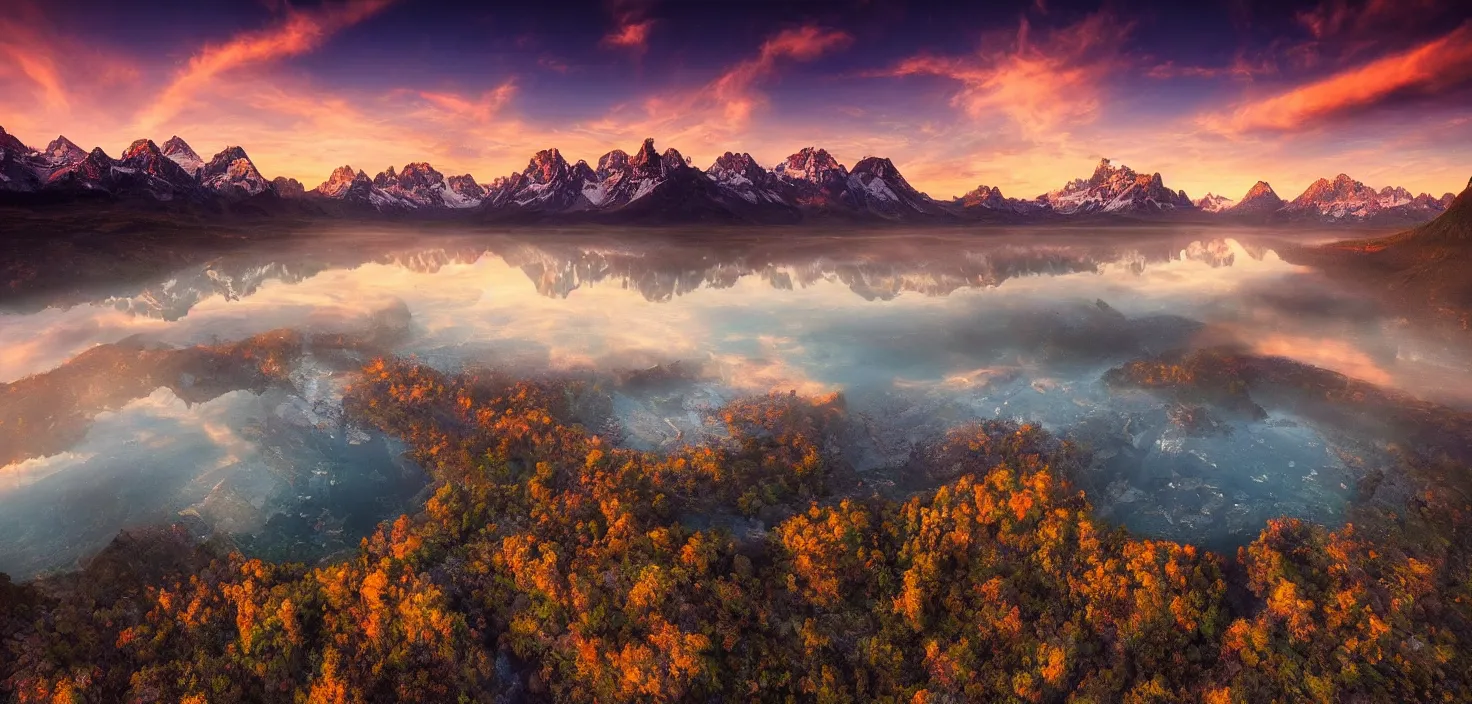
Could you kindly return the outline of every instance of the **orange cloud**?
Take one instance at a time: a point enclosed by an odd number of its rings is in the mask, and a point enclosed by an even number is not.
[[[635,20],[632,15],[625,15],[620,17],[618,27],[612,32],[602,38],[601,45],[612,48],[629,49],[638,54],[642,54],[647,48],[649,36],[653,27],[654,21],[649,19]]]
[[[513,96],[516,90],[513,82],[509,81],[473,99],[469,99],[453,93],[420,92],[419,96],[439,110],[430,113],[431,117],[442,115],[455,120],[469,119],[479,122],[486,122],[492,119]]]
[[[319,46],[334,33],[365,19],[391,4],[395,0],[348,0],[309,11],[289,10],[285,21],[269,29],[239,35],[224,44],[207,46],[191,58],[184,70],[163,90],[154,104],[139,117],[140,126],[146,130],[152,129],[176,115],[198,91],[209,86],[215,77],[235,69],[304,53]]]
[[[25,79],[37,90],[44,106],[50,109],[64,110],[69,107],[68,96],[53,56],[53,48],[48,41],[21,25],[7,20],[0,20],[0,77],[17,77]]]
[[[845,46],[853,39],[847,33],[811,26],[786,30],[764,42],[756,57],[739,63],[727,70],[715,80],[684,100],[683,109],[676,112],[689,112],[710,104],[717,106],[728,127],[738,130],[747,124],[754,109],[765,102],[765,98],[754,91],[754,86],[762,79],[773,73],[780,59],[787,58],[802,61],[811,60],[830,50]],[[663,113],[671,108],[670,101],[656,99],[647,106],[651,114]]]
[[[1055,135],[1070,126],[1091,123],[1097,115],[1102,99],[1101,85],[1120,64],[1118,48],[1132,28],[1115,20],[1110,14],[1100,12],[1090,16],[1076,24],[1049,33],[1039,42],[1030,41],[1030,24],[1022,20],[1011,51],[964,57],[917,56],[906,60],[884,75],[898,76],[931,75],[954,79],[964,87],[951,101],[975,119],[998,114],[1008,117],[1029,139]]]
[[[57,29],[38,8],[26,2],[15,2],[0,19],[0,114],[8,131],[30,133],[31,146],[42,146],[64,124],[77,135],[100,126],[112,126],[114,111],[119,103],[127,104],[135,97],[139,73],[135,63],[97,42],[74,38]]]
[[[724,150],[716,147],[716,143],[748,129],[755,114],[768,100],[758,88],[761,83],[773,77],[783,60],[808,61],[849,44],[853,37],[843,32],[810,25],[783,31],[765,40],[754,56],[729,67],[712,80],[691,90],[672,91],[645,98],[642,102],[643,116],[628,115],[624,106],[616,106],[604,118],[584,123],[578,130],[617,143],[634,143],[646,136],[659,136],[661,143],[677,145],[682,149],[707,148],[717,154]]]
[[[1410,93],[1428,94],[1472,81],[1472,23],[1467,23],[1447,35],[1404,51],[1387,56],[1271,97],[1242,104],[1229,115],[1207,115],[1199,120],[1204,127],[1224,133],[1236,133],[1254,131],[1295,131],[1313,126],[1315,122],[1373,106],[1389,98]]]

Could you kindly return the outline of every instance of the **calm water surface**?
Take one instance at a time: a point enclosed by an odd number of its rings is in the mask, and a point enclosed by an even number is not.
[[[1101,375],[1126,361],[1179,349],[1225,346],[1251,354],[1281,356],[1456,408],[1472,406],[1466,350],[1385,312],[1374,299],[1281,259],[1271,236],[1226,230],[847,235],[535,233],[496,235],[341,229],[223,256],[146,282],[123,283],[87,298],[0,306],[0,418],[11,424],[0,470],[0,570],[21,577],[73,566],[129,525],[180,519],[271,557],[317,558],[351,546],[380,519],[411,509],[424,480],[395,443],[343,418],[341,396],[363,358],[378,353],[408,355],[447,371],[486,366],[527,374],[569,374],[608,380],[621,443],[654,450],[678,443],[719,441],[711,412],[741,395],[773,391],[842,392],[858,428],[843,456],[875,492],[901,494],[918,486],[902,470],[913,448],[956,424],[983,417],[1035,422],[1088,448],[1094,458],[1078,480],[1103,516],[1148,534],[1224,547],[1248,541],[1269,517],[1286,514],[1334,523],[1364,468],[1346,465],[1343,433],[1267,405],[1267,419],[1222,418],[1220,432],[1188,433],[1163,398],[1106,388]],[[282,328],[309,335],[304,353],[282,360],[285,384],[236,383],[227,367],[159,367],[156,380],[122,391],[137,369],[86,355],[226,344]],[[660,366],[669,382],[655,386],[623,383],[629,372]],[[328,349],[309,336],[341,332],[372,343]]]

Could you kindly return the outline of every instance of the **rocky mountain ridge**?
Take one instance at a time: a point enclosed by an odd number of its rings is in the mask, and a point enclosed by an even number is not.
[[[1152,217],[1222,218],[1333,223],[1426,222],[1442,212],[1452,200],[1390,186],[1377,191],[1345,175],[1317,181],[1291,202],[1284,202],[1266,182],[1259,181],[1239,200],[1211,194],[1193,202],[1184,191],[1168,189],[1160,173],[1144,173],[1102,158],[1091,175],[1030,199],[1007,198],[998,188],[983,185],[953,200],[937,200],[913,187],[890,158],[867,156],[848,168],[820,146],[804,147],[768,169],[747,153],[725,152],[703,171],[672,147],[660,152],[649,138],[631,153],[614,149],[590,163],[568,160],[556,147],[535,152],[523,170],[482,183],[469,174],[446,176],[424,161],[389,167],[370,178],[364,170],[346,166],[336,169],[321,185],[309,190],[293,179],[264,177],[240,146],[227,147],[206,161],[177,135],[160,147],[147,139],[137,140],[115,160],[99,149],[87,152],[60,135],[44,150],[34,150],[0,127],[0,192],[140,198],[188,203],[247,201],[265,206],[287,200],[342,209],[401,214],[441,213],[496,220],[579,220],[777,222],[834,219],[850,222],[909,222],[1026,221],[1043,218]]]

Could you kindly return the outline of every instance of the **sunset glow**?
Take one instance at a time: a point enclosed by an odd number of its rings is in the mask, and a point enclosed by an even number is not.
[[[85,3],[22,3],[0,23],[0,125],[36,147],[59,134],[115,155],[136,138],[182,135],[207,156],[228,145],[243,145],[268,179],[281,174],[313,187],[344,162],[373,173],[388,165],[427,160],[446,173],[471,173],[483,182],[521,169],[534,151],[550,147],[591,162],[612,148],[631,149],[647,136],[678,149],[702,168],[724,151],[747,151],[768,167],[804,145],[823,146],[846,164],[871,154],[891,157],[916,187],[945,199],[986,183],[1017,197],[1032,197],[1087,173],[1101,156],[1164,176],[1171,187],[1238,197],[1259,179],[1291,198],[1316,178],[1344,172],[1376,188],[1391,184],[1439,195],[1464,184],[1472,143],[1467,94],[1472,75],[1472,27],[1451,2],[1422,3],[1369,33],[1385,3],[1327,3],[1252,14],[1205,8],[1190,19],[1163,8],[1137,13],[1029,2],[983,14],[883,3],[812,3],[759,17],[733,8],[590,4],[584,12],[468,7],[429,13],[408,0],[243,4],[224,12],[202,7],[122,12]]]

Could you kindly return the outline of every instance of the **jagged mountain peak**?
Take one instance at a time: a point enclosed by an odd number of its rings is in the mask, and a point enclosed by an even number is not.
[[[850,199],[870,212],[887,217],[896,217],[914,212],[928,213],[934,209],[934,205],[929,197],[913,188],[889,158],[867,156],[856,163],[846,180]]]
[[[1284,206],[1284,202],[1267,182],[1258,180],[1236,204],[1227,209],[1234,215],[1266,215],[1277,212]]]
[[[627,153],[619,149],[614,149],[599,158],[596,173],[599,180],[608,178],[610,174],[628,169],[630,157]]]
[[[523,174],[535,183],[546,184],[566,177],[570,169],[569,165],[557,148],[551,148],[535,152]]]
[[[478,201],[485,198],[488,190],[475,181],[471,174],[463,175],[451,176],[447,179],[447,185],[450,190],[465,198],[472,199]]]
[[[262,176],[241,146],[228,146],[213,157],[200,171],[200,180],[205,187],[222,194],[234,197],[245,197],[258,195],[270,189],[272,184]]]
[[[1300,195],[1282,208],[1287,216],[1299,218],[1305,217],[1333,222],[1348,221],[1414,222],[1424,220],[1446,210],[1447,201],[1424,194],[1415,197],[1406,188],[1387,186],[1377,190],[1342,173],[1331,180],[1320,177]]]
[[[655,147],[655,142],[653,138],[646,138],[642,143],[640,148],[630,157],[630,164],[637,166],[650,163],[658,160],[659,154]]]
[[[847,178],[848,170],[824,149],[810,146],[801,149],[776,167],[775,171],[779,174],[787,177],[817,182],[835,177]]]
[[[726,151],[722,155],[718,156],[712,164],[711,169],[716,169],[717,167],[728,170],[742,170],[754,166],[760,168],[755,159],[748,153],[734,153],[730,151]]]
[[[175,135],[165,142],[162,148],[163,154],[180,166],[188,173],[198,175],[206,164],[200,155],[180,137]]]
[[[868,156],[856,163],[849,175],[853,177],[869,177],[883,179],[892,186],[898,186],[913,193],[914,190],[889,158]]]
[[[444,181],[444,176],[427,162],[412,162],[405,165],[399,176],[400,184],[406,187],[428,187]]]
[[[1078,214],[1100,212],[1145,212],[1196,207],[1183,191],[1174,191],[1164,186],[1163,179],[1159,173],[1141,174],[1123,164],[1117,165],[1105,157],[1098,164],[1089,178],[1071,181],[1061,189],[1039,196],[1037,202],[1059,214]]]
[[[1271,185],[1264,181],[1258,180],[1243,197],[1243,201],[1269,196],[1278,197]]]
[[[0,127],[0,150],[21,154],[25,154],[34,151],[13,135],[5,131],[4,127]]]
[[[1129,167],[1122,165],[1116,166],[1112,164],[1111,159],[1107,158],[1102,158],[1088,181],[1092,185],[1100,185],[1121,174],[1133,178],[1134,173]]]
[[[741,178],[754,183],[765,181],[768,172],[763,169],[750,154],[744,152],[739,154],[728,151],[716,158],[706,172],[709,176],[719,182],[731,181],[737,178]]]
[[[86,158],[88,152],[63,136],[60,135],[49,143],[43,155],[53,167],[63,167],[77,163]]]
[[[327,197],[337,199],[349,199],[366,201],[372,186],[372,182],[365,172],[360,169],[356,170],[348,164],[334,169],[329,178],[315,189],[316,192]]]
[[[124,150],[121,156],[122,160],[128,160],[144,154],[151,156],[156,155],[163,158],[162,151],[159,146],[150,139],[146,138],[142,138],[134,141]]]
[[[279,196],[283,198],[299,198],[305,196],[305,188],[300,182],[293,178],[279,176],[271,181],[272,190]]]
[[[1233,207],[1237,203],[1233,199],[1208,192],[1205,196],[1195,201],[1195,206],[1202,211],[1214,213],[1224,211]]]
[[[1005,204],[1005,199],[999,187],[995,187],[984,185],[979,186],[957,198],[956,202],[964,207],[987,207],[995,209]]]
[[[210,161],[215,162],[231,161],[239,159],[249,159],[248,155],[242,147],[238,146],[227,146],[215,155]]]
[[[666,149],[660,158],[662,168],[665,175],[676,171],[680,171],[691,167],[688,159],[681,154],[677,149],[672,147]]]

